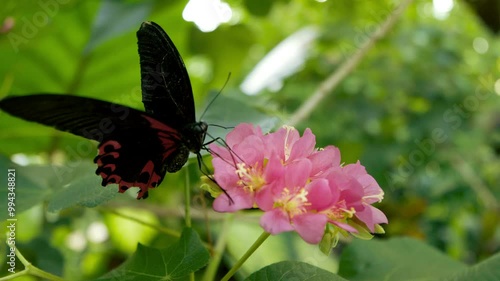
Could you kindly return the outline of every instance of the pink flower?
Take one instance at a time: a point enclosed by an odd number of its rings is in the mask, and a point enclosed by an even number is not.
[[[213,157],[214,177],[217,183],[225,192],[216,198],[213,205],[215,210],[221,212],[232,212],[243,209],[258,208],[264,212],[259,223],[268,233],[277,234],[288,231],[296,231],[306,242],[315,244],[320,242],[325,232],[328,223],[352,233],[358,233],[358,229],[365,228],[373,233],[378,224],[387,222],[386,216],[371,204],[382,200],[383,192],[373,177],[367,174],[366,170],[359,162],[342,167],[339,149],[331,145],[321,150],[316,148],[315,138],[310,129],[306,129],[302,137],[295,128],[286,126],[273,133],[263,135],[261,129],[250,124],[239,124],[227,137],[225,146],[221,147],[214,143],[209,146]]]
[[[372,234],[374,231],[375,224],[388,223],[387,217],[378,209],[372,206],[371,204],[382,201],[384,193],[374,178],[366,172],[365,167],[361,165],[358,160],[358,163],[346,165],[342,170],[348,175],[355,179],[362,187],[363,191],[363,195],[361,199],[362,209],[356,212],[356,217],[366,224]]]

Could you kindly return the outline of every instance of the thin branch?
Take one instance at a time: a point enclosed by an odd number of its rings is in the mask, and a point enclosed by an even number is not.
[[[370,37],[361,47],[331,75],[323,82],[320,85],[310,98],[293,114],[286,124],[292,126],[294,126],[307,118],[323,99],[334,90],[345,77],[353,71],[356,66],[360,63],[362,59],[375,44],[379,40],[385,36],[398,20],[409,5],[411,4],[412,0],[405,0],[396,8]]]
[[[484,182],[476,173],[469,163],[459,154],[455,153],[450,159],[450,163],[459,173],[462,177],[469,185],[472,190],[476,193],[478,198],[482,203],[487,210],[500,211],[500,205],[496,199],[495,195],[491,192]]]

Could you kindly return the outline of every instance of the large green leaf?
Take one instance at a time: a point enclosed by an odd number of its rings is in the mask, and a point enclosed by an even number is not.
[[[96,280],[126,280],[149,281],[176,280],[186,280],[189,274],[198,270],[208,263],[209,254],[202,244],[198,235],[192,228],[185,228],[178,242],[165,249],[160,249],[152,248],[139,244],[136,251],[123,265]]]
[[[445,277],[460,270],[468,267],[464,264],[452,259],[426,244],[417,240],[406,238],[394,238],[386,241],[366,240],[356,240],[345,249],[341,257],[339,269],[339,275],[352,281],[373,280],[441,280]]]
[[[264,133],[270,131],[278,122],[278,118],[267,115],[250,106],[248,102],[244,102],[240,100],[222,95],[220,95],[215,98],[215,94],[213,93],[206,99],[209,101],[213,101],[209,106],[203,118],[203,120],[210,124],[215,124],[215,126],[209,126],[209,133],[213,138],[218,137],[225,138],[225,135],[231,130],[223,128],[217,126],[222,126],[229,128],[231,128],[243,122],[258,125],[261,127]]]
[[[113,1],[108,0],[103,1],[102,5],[95,20],[90,39],[85,49],[85,53],[90,52],[97,46],[108,40],[120,35],[132,29],[137,28],[136,23],[139,22],[144,21],[151,11],[153,2],[139,2],[135,3],[123,1]]]
[[[462,271],[450,277],[442,280],[451,281],[467,281],[471,280],[492,281],[499,280],[500,276],[500,253],[498,253],[484,261]]]
[[[94,207],[110,200],[117,194],[117,186],[115,185],[106,186],[106,187],[101,186],[102,179],[94,173],[95,169],[95,165],[93,163],[85,162],[79,162],[77,163],[68,163],[73,165],[67,176],[71,177],[70,183],[64,185],[64,188],[55,193],[50,199],[47,210],[51,212],[55,212],[65,208],[76,206]],[[68,169],[67,166],[61,169]]]
[[[327,280],[332,281],[345,281],[345,279],[325,270],[302,262],[284,261],[267,266],[260,270],[250,275],[245,281],[271,281],[280,280],[313,281],[323,281]]]

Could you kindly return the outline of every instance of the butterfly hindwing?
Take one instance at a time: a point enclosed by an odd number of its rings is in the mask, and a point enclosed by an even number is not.
[[[142,95],[144,105],[147,112],[159,120],[170,126],[179,130],[187,125],[195,122],[195,114],[194,103],[191,85],[187,71],[183,61],[180,55],[172,41],[159,25],[153,22],[143,22],[137,33],[138,43],[138,48],[140,59]]]
[[[181,141],[181,136],[178,131],[164,124],[146,113],[125,106],[94,99],[67,95],[40,94],[26,96],[10,97],[0,101],[0,108],[5,111],[15,116],[49,126],[100,142],[97,156],[94,160],[98,166],[96,171],[103,179],[102,185],[104,186],[110,183],[118,183],[121,193],[131,187],[140,187],[138,198],[146,198],[148,188],[153,188],[160,184],[166,172],[174,172],[180,169],[187,160],[189,151]]]
[[[135,128],[133,131],[128,130],[124,131],[119,130],[108,139],[105,139],[99,146],[97,155],[93,161],[99,166],[95,172],[103,178],[102,185],[104,186],[110,183],[115,183],[119,185],[119,191],[123,192],[132,187],[139,187],[138,199],[147,198],[149,188],[153,188],[159,185],[162,181],[166,172],[175,172],[179,170],[187,160],[190,151],[181,143],[179,134],[168,126],[158,123],[158,121],[152,119],[151,126]],[[161,125],[155,128],[155,124]]]

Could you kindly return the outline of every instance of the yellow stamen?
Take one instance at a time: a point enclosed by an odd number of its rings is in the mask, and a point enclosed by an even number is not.
[[[283,210],[283,211],[287,213],[290,219],[297,215],[303,214],[307,212],[306,207],[311,205],[307,198],[308,193],[303,187],[297,192],[291,192],[289,188],[284,188],[281,194],[281,198],[274,203],[274,208],[279,208]]]
[[[262,171],[257,162],[255,165],[247,167],[246,163],[237,163],[236,173],[240,179],[237,184],[245,189],[250,192],[255,192],[259,190],[263,186],[266,184],[265,180],[262,176]]]

